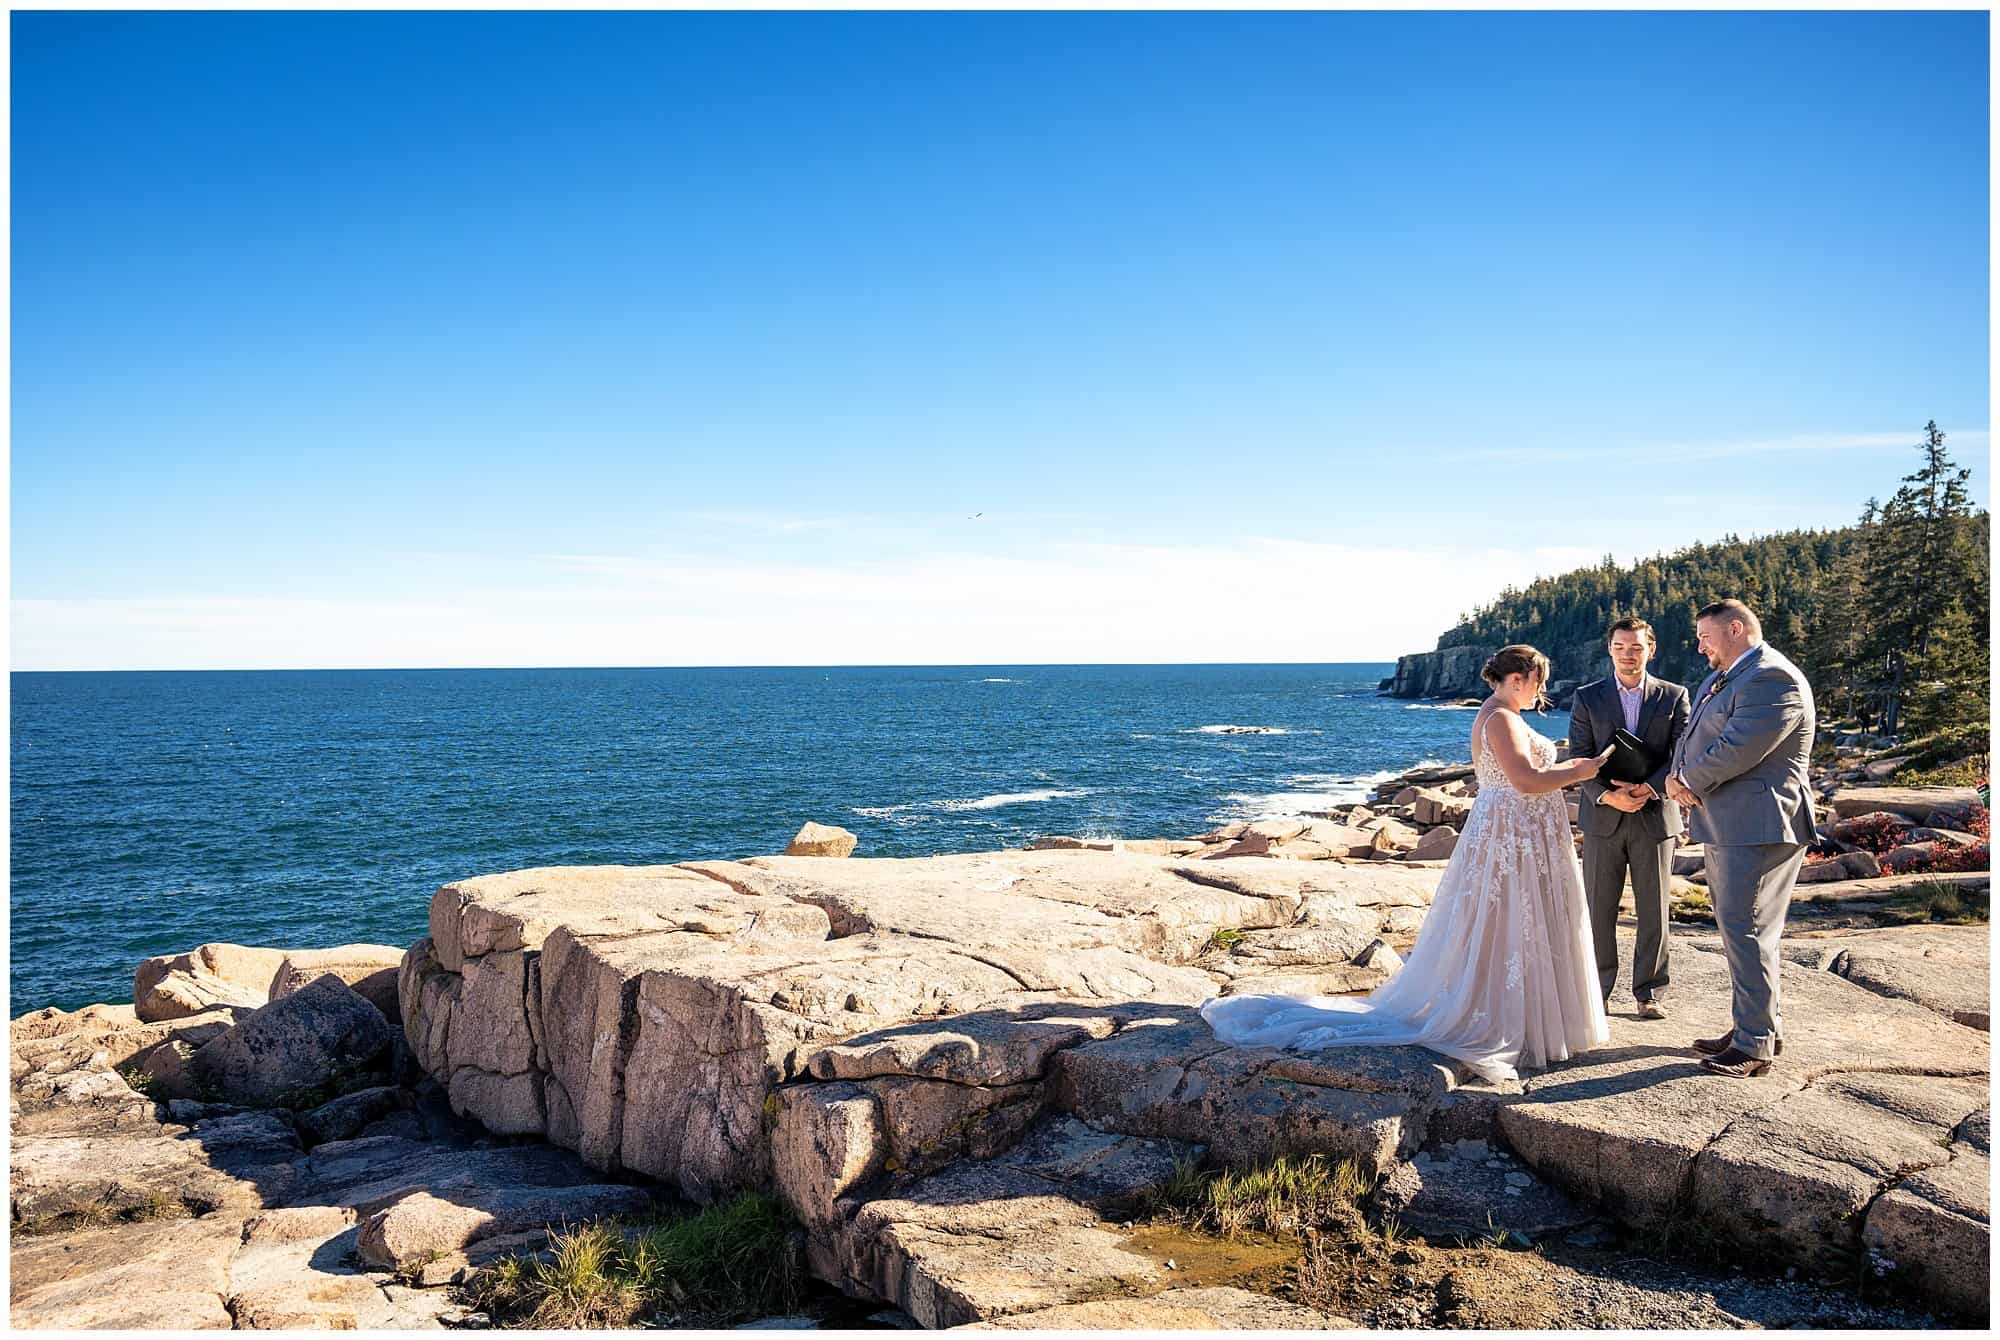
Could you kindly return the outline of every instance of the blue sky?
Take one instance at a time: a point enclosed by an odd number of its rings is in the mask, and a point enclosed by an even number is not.
[[[1935,417],[1988,498],[1988,17],[1984,14],[1280,15],[18,14],[13,30],[12,594],[15,667],[1384,659],[1418,647],[1508,581],[1735,533],[1842,524],[1909,467],[1908,443]]]

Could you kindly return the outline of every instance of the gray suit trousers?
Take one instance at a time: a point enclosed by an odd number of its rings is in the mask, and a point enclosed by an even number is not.
[[[1629,867],[1638,927],[1632,975],[1633,996],[1640,1001],[1663,997],[1668,983],[1667,911],[1674,838],[1659,839],[1648,833],[1640,814],[1620,814],[1618,827],[1609,835],[1584,834],[1582,864],[1601,992],[1607,1000],[1618,978],[1617,915]]]
[[[1794,886],[1807,849],[1803,844],[1777,843],[1752,845],[1708,845],[1705,849],[1706,876],[1731,978],[1735,1048],[1753,1057],[1770,1060],[1782,1030],[1779,1006],[1780,940]]]

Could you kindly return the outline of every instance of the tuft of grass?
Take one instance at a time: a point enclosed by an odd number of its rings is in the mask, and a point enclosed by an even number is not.
[[[129,1222],[190,1217],[190,1210],[180,1197],[158,1188],[149,1188],[141,1194],[139,1202],[123,1211],[121,1217]]]
[[[1897,770],[1890,779],[1890,784],[1901,786],[1974,787],[1984,780],[1988,770],[1982,760],[1962,759],[1929,767],[1907,766]]]
[[[158,1077],[137,1065],[132,1065],[118,1069],[118,1073],[133,1091],[143,1097],[155,1098],[159,1096],[157,1092]]]
[[[1230,1238],[1249,1230],[1275,1235],[1303,1233],[1308,1228],[1335,1227],[1357,1235],[1365,1226],[1358,1202],[1369,1188],[1368,1180],[1351,1159],[1332,1163],[1316,1154],[1296,1159],[1282,1156],[1250,1170],[1203,1170],[1183,1162],[1153,1195],[1153,1209],[1192,1228],[1205,1229]]]
[[[748,1193],[686,1217],[635,1222],[609,1218],[551,1234],[547,1254],[510,1256],[479,1272],[466,1287],[471,1301],[511,1325],[541,1328],[629,1328],[642,1318],[664,1313],[683,1325],[721,1325],[759,1315],[795,1311],[803,1303],[807,1280],[791,1239],[795,1226],[781,1203],[766,1194]]]
[[[1885,919],[1901,923],[1984,924],[1989,921],[1990,894],[1988,890],[1964,887],[1945,880],[1928,880],[1900,891],[1883,904],[1882,913]]]
[[[1990,747],[1990,735],[1985,724],[1957,728],[1903,741],[1893,751],[1908,756],[1910,761],[1895,777],[1899,784],[1906,775],[1920,776],[1935,773],[1947,773],[1956,776],[1961,768],[1972,768],[1977,774],[1973,779],[1949,784],[1974,785],[1985,777]]]
[[[427,1266],[443,1258],[445,1254],[441,1249],[433,1248],[417,1255],[402,1265],[395,1273],[396,1278],[407,1285],[416,1286],[420,1284],[422,1273]]]
[[[1684,1208],[1676,1208],[1657,1220],[1644,1232],[1642,1240],[1654,1256],[1676,1258],[1711,1264],[1724,1259],[1731,1254],[1713,1230],[1699,1221]]]
[[[634,1258],[642,1262],[646,1280],[674,1280],[691,1298],[701,1293],[728,1311],[785,1312],[801,1302],[805,1285],[803,1266],[791,1244],[795,1224],[782,1203],[769,1195],[746,1193],[694,1216],[652,1228],[641,1237]]]
[[[1513,1242],[1533,1249],[1536,1245],[1529,1238],[1497,1225],[1490,1211],[1487,1216],[1488,1235],[1478,1240],[1481,1245],[1497,1250],[1506,1250]]]
[[[1707,890],[1700,886],[1691,886],[1674,894],[1669,911],[1670,920],[1686,922],[1708,922],[1714,919],[1714,911],[1711,896]]]
[[[178,1196],[158,1188],[147,1188],[136,1193],[136,1199],[119,1195],[116,1189],[108,1189],[93,1199],[73,1203],[57,1213],[35,1221],[16,1221],[11,1231],[22,1237],[72,1232],[81,1229],[106,1227],[118,1224],[191,1217],[196,1211]]]
[[[1205,947],[1205,952],[1227,953],[1244,940],[1244,932],[1237,928],[1219,928],[1212,933]]]

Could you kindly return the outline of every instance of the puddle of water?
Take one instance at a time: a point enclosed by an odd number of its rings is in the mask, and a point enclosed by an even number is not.
[[[1287,1278],[1292,1264],[1299,1257],[1300,1245],[1248,1234],[1228,1239],[1193,1233],[1170,1224],[1138,1225],[1120,1245],[1122,1249],[1163,1265],[1171,1259],[1176,1268],[1167,1274],[1174,1288],[1231,1284],[1254,1289],[1259,1281],[1274,1285]]]

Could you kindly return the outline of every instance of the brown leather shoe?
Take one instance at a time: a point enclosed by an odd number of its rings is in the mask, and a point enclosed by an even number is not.
[[[1731,1047],[1719,1054],[1705,1058],[1701,1063],[1704,1068],[1715,1073],[1741,1078],[1748,1078],[1762,1075],[1771,1069],[1772,1061],[1752,1057]]]
[[[1718,1055],[1732,1049],[1734,1036],[1733,1031],[1712,1039],[1697,1039],[1691,1045],[1694,1050],[1709,1055]],[[1781,1036],[1775,1041],[1774,1051],[1776,1055],[1782,1055],[1784,1042]]]

